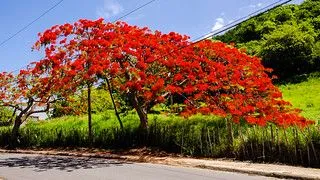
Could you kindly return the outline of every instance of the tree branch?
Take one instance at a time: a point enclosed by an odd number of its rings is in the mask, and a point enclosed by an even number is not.
[[[22,111],[24,110],[17,105],[13,105],[9,104],[10,105],[4,105],[2,106],[10,107],[16,110]]]
[[[33,108],[31,110],[31,112],[30,110],[28,114],[27,112],[28,116],[29,116],[36,113],[40,113],[49,111],[50,107],[50,103],[48,102],[45,109],[38,110],[34,110],[35,106],[33,106]]]

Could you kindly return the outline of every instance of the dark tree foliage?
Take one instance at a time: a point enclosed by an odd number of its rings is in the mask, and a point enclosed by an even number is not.
[[[282,80],[290,79],[295,76],[320,70],[319,66],[320,54],[320,1],[316,0],[307,0],[299,5],[293,4],[282,6],[250,19],[222,35],[216,37],[213,39],[229,43],[234,42],[237,47],[246,49],[248,54],[260,56],[265,66],[274,69],[273,75],[277,75]]]

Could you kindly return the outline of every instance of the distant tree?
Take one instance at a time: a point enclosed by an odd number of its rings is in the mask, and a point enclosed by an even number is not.
[[[262,36],[263,35],[268,34],[274,31],[277,27],[276,23],[270,20],[268,20],[264,22],[263,23],[259,30]]]
[[[320,2],[317,0],[306,0],[300,5],[299,6],[299,11],[297,12],[299,16],[300,20],[301,21],[302,21],[315,18],[319,16],[320,12]]]
[[[285,24],[270,34],[265,36],[265,40],[262,46],[261,50],[259,54],[263,59],[263,64],[267,67],[274,69],[274,73],[282,78],[287,78],[297,74],[307,73],[312,63],[312,56],[313,48],[315,40],[312,32],[306,33],[300,29],[297,25],[293,24],[289,25]]]
[[[294,14],[292,10],[290,10],[292,9],[288,7],[284,7],[284,9],[282,6],[281,10],[279,10],[275,16],[275,20],[280,24],[284,23],[284,22],[292,20],[294,18]]]
[[[247,27],[246,28],[242,28],[237,31],[236,30],[235,36],[237,36],[238,41],[236,42],[243,43],[241,42],[246,42],[254,40],[257,40],[261,38],[261,34],[260,34],[257,22],[254,20],[250,20],[252,21],[245,22],[243,26]]]
[[[47,77],[41,77],[33,76],[31,71],[27,70],[21,70],[18,75],[12,75],[14,74],[4,72],[0,73],[0,106],[3,108],[9,108],[13,111],[11,119],[14,118],[14,124],[12,130],[11,138],[11,142],[10,146],[15,147],[18,142],[19,129],[22,123],[26,121],[31,115],[36,113],[47,112],[49,109],[52,102],[53,104],[56,100],[55,96],[51,94],[51,91],[49,91],[51,84],[51,80]]]

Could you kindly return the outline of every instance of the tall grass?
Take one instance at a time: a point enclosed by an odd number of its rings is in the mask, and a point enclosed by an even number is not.
[[[231,149],[228,149],[225,119],[217,117],[196,115],[188,119],[183,118],[171,115],[149,115],[150,125],[148,131],[142,131],[139,127],[139,120],[136,114],[130,113],[125,117],[122,118],[124,126],[124,131],[120,130],[119,125],[114,115],[110,112],[93,116],[93,146],[106,149],[117,149],[143,147],[155,148],[169,152],[178,153],[191,156],[212,157],[229,157],[244,160],[250,160],[258,162],[277,162],[315,167],[320,167],[320,137],[319,126],[313,126],[303,130],[296,128],[292,128],[284,129],[273,126],[261,127],[246,125],[245,123],[233,125],[234,142]],[[85,117],[79,117],[69,116],[49,121],[35,122],[31,122],[22,127],[20,133],[20,147],[88,147],[87,130],[87,122]],[[8,144],[9,128],[0,128],[0,145],[4,146]]]

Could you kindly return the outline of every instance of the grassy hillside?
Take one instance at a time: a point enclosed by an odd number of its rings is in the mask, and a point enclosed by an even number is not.
[[[314,120],[320,120],[320,78],[309,78],[308,80],[300,83],[295,84],[291,84],[281,85],[280,88],[283,93],[284,99],[289,101],[295,106],[293,107],[299,108],[303,110],[302,115],[306,117],[307,118]]]

